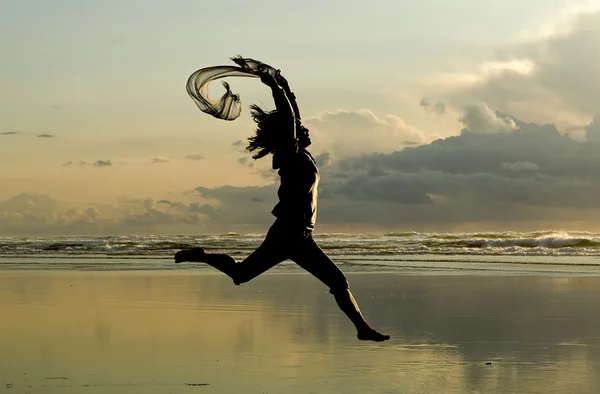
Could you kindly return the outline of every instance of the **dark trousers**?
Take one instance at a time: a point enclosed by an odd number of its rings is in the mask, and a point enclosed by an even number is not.
[[[252,279],[283,261],[290,259],[317,278],[330,288],[330,292],[335,295],[336,291],[349,289],[346,277],[335,264],[322,250],[313,239],[312,232],[290,225],[281,220],[276,220],[269,230],[265,239],[259,247],[243,261],[238,264],[239,273],[238,280],[240,284]]]

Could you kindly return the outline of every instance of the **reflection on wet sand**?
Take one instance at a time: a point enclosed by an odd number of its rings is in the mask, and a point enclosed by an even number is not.
[[[60,272],[0,273],[0,392],[137,393],[194,392],[233,393],[376,393],[555,392],[600,393],[600,317],[596,304],[600,291],[600,278],[571,277],[411,276],[382,274],[348,275],[365,316],[393,338],[387,343],[379,344],[358,342],[352,327],[323,286],[307,274],[268,274],[238,288],[220,275],[165,272],[130,272],[94,273]]]

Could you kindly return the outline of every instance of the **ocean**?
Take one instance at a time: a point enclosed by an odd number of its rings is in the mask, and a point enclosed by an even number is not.
[[[327,233],[315,234],[316,241],[344,272],[396,272],[426,274],[474,273],[600,275],[600,234],[587,232],[567,232],[543,231],[539,232],[433,233],[406,232],[382,234],[359,234]],[[239,260],[243,259],[263,241],[265,235],[228,233],[219,235],[155,235],[99,236],[25,237],[0,237],[0,270],[166,270],[211,269],[201,264],[174,264],[172,257],[177,250],[203,246],[211,253],[227,253]],[[286,261],[272,270],[292,272],[300,269],[294,263]]]

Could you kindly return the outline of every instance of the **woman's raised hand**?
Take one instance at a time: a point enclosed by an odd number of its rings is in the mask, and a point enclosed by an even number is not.
[[[277,70],[275,77],[276,80],[279,85],[280,86],[286,90],[286,91],[289,90],[289,86],[288,82],[285,77],[284,78],[281,74],[281,70]]]

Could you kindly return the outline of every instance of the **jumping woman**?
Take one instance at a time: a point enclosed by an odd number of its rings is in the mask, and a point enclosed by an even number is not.
[[[384,341],[390,338],[371,327],[364,318],[350,290],[346,277],[316,243],[312,235],[315,225],[317,209],[317,188],[319,180],[319,173],[315,160],[306,149],[311,143],[308,129],[302,125],[295,96],[291,91],[286,80],[279,72],[274,74],[266,72],[260,74],[261,81],[271,88],[276,107],[275,111],[266,111],[255,105],[251,106],[252,116],[257,125],[256,134],[249,138],[249,144],[246,149],[253,153],[253,159],[259,159],[269,154],[273,154],[272,168],[277,170],[280,177],[280,185],[278,192],[279,201],[271,213],[277,218],[269,230],[263,243],[243,261],[238,262],[229,255],[206,253],[204,247],[179,251],[175,256],[175,263],[190,262],[200,262],[208,264],[227,275],[238,285],[249,281],[283,261],[290,259],[303,268],[329,287],[339,307],[348,317],[356,328],[358,340]]]

